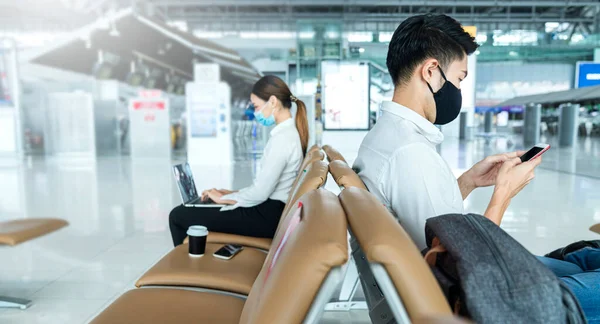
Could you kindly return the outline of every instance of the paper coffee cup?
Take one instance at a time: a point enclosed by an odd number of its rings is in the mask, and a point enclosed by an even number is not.
[[[193,257],[200,257],[204,255],[206,247],[207,236],[208,234],[208,230],[205,226],[195,225],[189,227],[187,233],[189,240],[189,255]]]

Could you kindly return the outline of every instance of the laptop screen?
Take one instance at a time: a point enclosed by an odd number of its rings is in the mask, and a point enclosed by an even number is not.
[[[183,163],[185,164],[180,164],[173,167],[174,175],[180,191],[183,202],[185,204],[197,199],[198,195],[192,174],[191,168],[188,163]]]

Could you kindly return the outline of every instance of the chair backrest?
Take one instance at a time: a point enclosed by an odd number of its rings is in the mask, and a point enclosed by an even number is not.
[[[367,189],[363,182],[355,172],[355,171],[350,168],[345,161],[339,160],[335,160],[329,163],[329,170],[334,180],[341,189],[345,188],[356,187],[361,188],[367,190]]]
[[[297,178],[297,182],[292,187],[286,205],[282,214],[282,218],[286,215],[293,205],[301,196],[310,191],[319,188],[325,184],[327,178],[328,168],[327,163],[321,160],[317,160],[306,166],[306,168],[301,171]]]
[[[399,323],[406,322],[415,322],[426,317],[452,315],[451,310],[434,276],[414,243],[398,222],[378,200],[375,196],[363,189],[357,188],[347,188],[340,194],[339,198],[347,216],[350,228],[369,261],[375,277],[389,304],[396,319]]]
[[[298,169],[298,174],[292,185],[289,198],[292,198],[291,197],[293,192],[296,190],[298,183],[304,176],[307,171],[307,168],[314,162],[319,161],[323,161],[326,155],[320,150],[313,150],[308,152],[301,165],[299,171]],[[289,200],[288,198],[288,204]]]
[[[308,152],[302,163],[299,171],[301,172],[306,169],[309,165],[316,161],[322,161],[325,159],[325,155],[322,150],[313,150]]]
[[[594,225],[590,227],[590,230],[593,232],[600,234],[600,223],[595,225]]]
[[[331,162],[338,160],[346,162],[345,158],[343,157],[341,153],[329,145],[326,145],[322,147],[323,150],[327,156],[328,161]]]
[[[313,151],[317,151],[321,150],[321,147],[319,145],[315,144],[316,145],[311,146],[307,151],[306,153],[308,154],[309,153]]]
[[[273,245],[245,303],[240,322],[245,324],[264,323],[317,323],[320,315],[342,278],[341,267],[345,265],[348,259],[347,228],[346,217],[337,197],[332,193],[323,189],[317,189],[305,194],[289,213],[293,215],[284,221],[282,230],[274,238]]]

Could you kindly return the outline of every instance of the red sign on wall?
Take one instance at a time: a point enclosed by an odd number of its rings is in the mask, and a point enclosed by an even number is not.
[[[136,110],[144,109],[153,110],[164,110],[165,108],[165,102],[163,101],[134,101],[133,104],[133,108]]]

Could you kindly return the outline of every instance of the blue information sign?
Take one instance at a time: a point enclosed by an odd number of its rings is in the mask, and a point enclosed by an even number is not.
[[[594,63],[596,62],[578,62],[577,65],[575,85],[576,85],[576,88],[579,88],[591,86],[600,85],[600,62]]]

